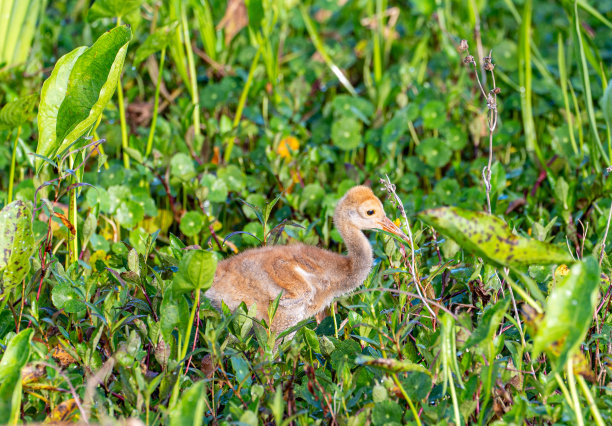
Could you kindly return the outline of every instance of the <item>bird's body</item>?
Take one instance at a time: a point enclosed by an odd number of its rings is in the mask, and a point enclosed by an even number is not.
[[[218,308],[222,300],[232,311],[243,302],[249,307],[256,302],[258,319],[268,320],[268,306],[282,292],[278,308],[271,327],[274,332],[280,332],[318,313],[330,304],[334,298],[350,292],[363,283],[371,269],[373,261],[371,245],[361,229],[381,228],[403,236],[402,232],[385,216],[382,204],[367,187],[359,186],[351,189],[339,202],[334,217],[334,221],[348,249],[348,255],[344,256],[317,247],[300,244],[281,246],[271,246],[248,250],[219,263],[212,286],[205,294]]]

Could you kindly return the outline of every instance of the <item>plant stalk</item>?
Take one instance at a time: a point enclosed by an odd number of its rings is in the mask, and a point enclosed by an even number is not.
[[[18,143],[21,132],[21,126],[19,126],[17,132],[13,145],[10,168],[9,179],[9,184],[8,193],[7,204],[11,203],[13,198],[14,178],[15,171],[16,165],[16,155]]]
[[[117,87],[118,104],[119,110],[121,131],[122,143],[122,155],[124,167],[128,170],[130,167],[130,160],[126,150],[129,146],[126,120],[125,116],[125,112],[124,99],[121,80],[121,75],[118,80]],[[117,19],[117,27],[121,26],[121,19],[119,16]]]
[[[573,407],[576,418],[577,424],[579,426],[584,426],[584,420],[581,409],[579,397],[577,392],[576,385],[575,377],[573,369],[573,358],[570,357],[567,363],[567,376],[569,388],[573,403]]]
[[[145,158],[149,156],[152,150],[153,140],[157,121],[159,105],[160,86],[161,86],[162,75],[165,59],[166,48],[164,47],[161,52],[160,60],[156,85],[154,101],[154,106],[150,130],[146,148],[145,153]]]

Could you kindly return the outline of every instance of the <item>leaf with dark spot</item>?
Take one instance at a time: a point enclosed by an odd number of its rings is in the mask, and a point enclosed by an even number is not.
[[[498,217],[481,212],[474,212],[455,207],[442,207],[424,211],[418,215],[424,222],[430,225],[439,232],[454,240],[465,249],[497,266],[518,267],[523,267],[535,264],[552,264],[573,263],[573,259],[568,252],[558,246],[513,234],[505,222]]]
[[[34,238],[32,230],[32,215],[30,210],[26,204],[21,201],[15,201],[4,207],[0,212],[0,276],[3,284],[4,290],[8,290],[20,284],[23,279],[30,269],[29,259],[34,249]]]

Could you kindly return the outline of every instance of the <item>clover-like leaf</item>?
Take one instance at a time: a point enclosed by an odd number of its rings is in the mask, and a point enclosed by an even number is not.
[[[196,211],[188,211],[182,218],[180,224],[180,229],[183,234],[188,237],[192,237],[196,235],[200,232],[202,228],[204,223],[202,214]]]
[[[356,118],[367,124],[371,123],[369,118],[374,115],[375,109],[371,102],[366,99],[349,95],[337,95],[333,100],[332,107],[333,105],[334,114],[338,117],[351,117]]]
[[[357,148],[361,144],[362,138],[362,123],[353,117],[348,116],[344,116],[334,121],[332,126],[331,137],[333,144],[343,150],[351,150]]]
[[[442,126],[446,120],[445,110],[445,106],[443,102],[438,100],[432,100],[425,104],[422,110],[423,122],[423,126],[428,129],[434,129],[438,128]]]
[[[454,240],[465,249],[497,266],[525,267],[534,264],[551,264],[572,263],[573,259],[566,251],[557,246],[521,236],[514,235],[505,222],[498,217],[481,212],[474,212],[455,207],[442,207],[424,211],[418,215],[425,222],[444,235]]]
[[[246,177],[242,171],[235,165],[229,165],[225,167],[218,170],[218,178],[222,179],[226,183],[227,187],[230,191],[237,192],[242,191],[246,185]]]
[[[59,309],[63,309],[66,313],[77,313],[86,309],[86,305],[83,301],[83,295],[78,292],[73,286],[68,283],[63,282],[54,286],[51,293],[51,297],[54,305]]]
[[[223,202],[227,199],[228,193],[228,189],[227,185],[225,181],[211,174],[206,174],[201,178],[200,184],[207,190],[206,197],[210,202]]]
[[[131,200],[122,202],[117,210],[116,215],[117,221],[123,226],[130,229],[136,226],[140,222],[144,219],[144,209],[138,202]]]
[[[195,167],[194,166],[193,161],[190,156],[184,153],[178,153],[173,156],[170,162],[171,171],[171,175],[178,178],[183,181],[188,181],[196,175]]]
[[[425,163],[436,168],[445,166],[451,158],[452,152],[441,139],[432,137],[421,140],[423,141],[416,147],[417,154],[424,158]]]

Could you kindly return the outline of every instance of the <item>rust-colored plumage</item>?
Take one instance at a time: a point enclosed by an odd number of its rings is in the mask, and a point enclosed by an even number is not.
[[[300,244],[256,248],[231,257],[219,263],[213,284],[205,294],[218,308],[222,301],[231,309],[235,309],[243,301],[249,306],[256,302],[258,319],[267,319],[267,309],[271,302],[283,291],[271,328],[275,332],[280,332],[318,313],[330,304],[334,298],[350,292],[362,284],[370,272],[373,260],[371,245],[361,230],[378,228],[406,237],[386,216],[381,202],[367,186],[356,186],[348,191],[338,204],[334,216],[334,222],[348,249],[348,254],[344,256],[317,247]]]

